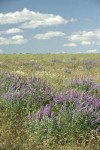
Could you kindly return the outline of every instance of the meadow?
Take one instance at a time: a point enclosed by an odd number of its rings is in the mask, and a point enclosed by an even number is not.
[[[0,54],[0,114],[1,118],[0,125],[0,150],[100,150],[100,54]]]

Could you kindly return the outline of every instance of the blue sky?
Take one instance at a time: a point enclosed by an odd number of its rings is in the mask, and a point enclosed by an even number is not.
[[[0,0],[0,53],[100,53],[100,0],[45,0]]]

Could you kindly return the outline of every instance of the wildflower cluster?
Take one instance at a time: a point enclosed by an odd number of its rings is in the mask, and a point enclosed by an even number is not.
[[[100,131],[100,84],[96,84],[92,79],[80,79],[82,80],[75,79],[72,81],[67,91],[66,92],[60,91],[56,92],[49,87],[46,81],[43,81],[35,76],[34,77],[26,78],[17,74],[18,75],[11,74],[5,73],[7,74],[3,74],[0,80],[1,98],[4,103],[2,104],[4,107],[8,107],[8,103],[10,103],[10,109],[14,111],[14,113],[18,113],[25,116],[26,118],[26,124],[29,130],[34,131],[38,131],[44,134],[45,133],[51,133],[56,134],[59,132],[69,132],[69,134],[76,130],[76,132],[95,130],[98,132]]]
[[[70,86],[70,88],[73,88],[78,90],[82,92],[84,91],[85,92],[94,95],[92,94],[99,96],[100,98],[100,84],[98,84],[100,83],[96,84],[93,79],[89,78],[83,78],[79,80],[80,79],[75,78],[71,81]]]
[[[0,87],[2,91],[1,98],[7,101],[17,105],[19,102],[19,104],[21,103],[22,104],[21,107],[26,107],[27,111],[30,111],[34,109],[34,110],[40,108],[42,106],[44,106],[49,103],[50,100],[51,102],[53,95],[53,90],[48,86],[46,81],[41,81],[41,79],[40,78],[36,78],[36,76],[32,77],[31,77],[27,79],[24,77],[20,75],[10,74],[6,73],[8,74],[3,74],[3,76],[1,82]]]
[[[77,124],[77,122],[82,123],[78,126],[81,126],[82,129],[84,125],[85,127],[85,131],[88,127],[90,129],[99,130],[100,122],[100,98],[96,97],[95,95],[91,96],[90,96],[85,92],[84,92],[80,95],[77,91],[71,90],[65,93],[59,93],[54,96],[53,101],[48,104],[45,106],[39,111],[35,114],[36,120],[40,121],[41,122],[46,118],[48,117],[50,120],[56,122],[56,128],[60,126],[60,124],[65,124],[69,121],[66,119],[70,118],[70,124],[75,125],[73,124]],[[66,122],[63,122],[64,119]],[[66,124],[68,125],[68,123]]]

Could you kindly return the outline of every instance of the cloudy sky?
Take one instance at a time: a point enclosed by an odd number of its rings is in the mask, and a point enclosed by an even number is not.
[[[100,0],[0,0],[0,53],[100,53]]]

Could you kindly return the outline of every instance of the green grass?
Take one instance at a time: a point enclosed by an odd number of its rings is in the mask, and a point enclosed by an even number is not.
[[[100,82],[100,54],[39,54],[33,54],[35,55],[30,54],[24,55],[26,54],[13,54],[11,55],[0,55],[0,63],[1,61],[0,67],[0,71],[4,71],[16,73],[16,71],[20,71],[24,72],[25,76],[28,76],[32,74],[36,73],[36,75],[42,78],[47,80],[50,84],[51,85],[56,88],[61,88],[66,86],[66,82],[69,82],[73,77],[77,76],[78,78],[90,76],[88,77],[96,78],[94,79],[98,82]],[[99,62],[95,62],[91,65],[91,61],[90,64],[92,67],[91,69],[88,69],[89,64],[87,62],[87,69],[85,65],[84,66],[84,61],[86,60],[97,61]],[[32,61],[36,62],[41,68],[42,66],[42,70],[33,68]],[[71,71],[70,72],[66,71],[66,67],[67,68]],[[56,61],[53,61],[54,60]]]
[[[63,128],[60,132],[54,128],[55,129],[54,134],[50,135],[45,134],[44,130],[44,126],[40,126],[35,130],[34,124],[32,125],[33,131],[31,129],[31,124],[30,126],[30,130],[25,127],[25,123],[27,123],[26,118],[26,113],[24,113],[26,110],[26,105],[24,108],[23,103],[15,105],[8,103],[4,104],[4,101],[1,97],[0,104],[0,114],[1,118],[0,127],[1,125],[0,131],[1,135],[0,146],[0,150],[55,150],[100,150],[100,135],[93,130],[89,132],[85,132],[81,129],[82,132],[78,134],[77,130],[78,130],[77,126],[72,129],[71,125],[71,132],[69,132],[69,128],[67,129]],[[18,74],[22,75],[25,80],[29,77],[35,75],[43,80],[46,80],[48,85],[55,91],[59,91],[60,89],[63,91],[67,91],[70,81],[76,77],[79,79],[84,78],[93,78],[96,83],[100,83],[100,54],[33,54],[35,55],[29,54],[13,54],[9,55],[5,54],[0,54],[0,73],[6,73]],[[35,110],[35,107],[38,111],[44,104],[39,105],[39,108],[37,109],[38,104],[36,102],[36,106],[30,107]],[[1,74],[0,79],[0,84],[3,77]],[[0,97],[3,91],[0,88]],[[64,127],[67,124],[63,124]],[[7,89],[7,84],[6,87]]]

